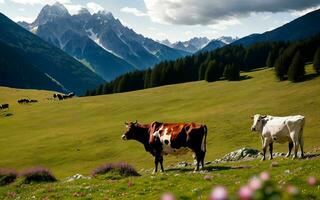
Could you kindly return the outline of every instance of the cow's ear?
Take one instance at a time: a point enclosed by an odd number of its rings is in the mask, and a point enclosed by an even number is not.
[[[129,123],[125,121],[124,123],[127,127],[129,124]]]

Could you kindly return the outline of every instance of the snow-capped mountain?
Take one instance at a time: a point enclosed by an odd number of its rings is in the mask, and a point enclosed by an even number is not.
[[[30,24],[24,22],[18,23],[22,26],[36,34],[46,41],[48,41],[84,63],[93,71],[100,75],[106,80],[110,80],[123,73],[137,69],[144,69],[150,67],[163,60],[172,60],[189,54],[184,51],[175,49],[159,43],[136,33],[131,29],[122,25],[120,21],[113,16],[110,12],[101,11],[97,13],[91,14],[88,10],[83,9],[77,14],[71,16],[62,4],[58,3],[52,5],[47,5],[43,8],[35,21]]]
[[[207,45],[200,50],[198,51],[202,52],[213,51],[226,45],[228,45],[220,40],[216,39],[215,40],[211,40]]]
[[[222,47],[229,44],[233,43],[235,41],[239,39],[237,38],[239,37],[233,38],[229,36],[222,36],[222,37],[215,39],[212,40],[201,49],[200,52],[210,51],[214,51],[214,50]]]
[[[215,39],[210,40],[206,37],[195,37],[187,41],[180,41],[173,43],[172,43],[168,40],[164,40],[159,42],[173,48],[185,51],[192,53],[195,53],[199,51],[211,51],[224,46],[224,45],[233,43],[235,41],[239,39],[237,37],[233,38],[229,36],[222,36],[222,37]]]
[[[169,40],[165,40],[161,41],[161,43],[173,48],[185,51],[192,53],[194,53],[196,52],[205,46],[210,40],[206,37],[196,37],[186,41],[180,41],[173,43],[172,44]]]
[[[218,40],[219,40],[226,44],[230,44],[234,42],[239,39],[238,37],[232,38],[234,37],[226,36],[222,36],[222,37],[215,39]]]

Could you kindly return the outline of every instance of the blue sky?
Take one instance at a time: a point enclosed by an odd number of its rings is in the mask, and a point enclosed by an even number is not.
[[[76,13],[79,8],[84,7],[89,8],[90,12],[96,12],[103,9],[109,11],[125,25],[139,33],[156,40],[170,39],[170,41],[187,40],[193,37],[206,36],[212,39],[222,36],[242,37],[254,33],[261,33],[282,25],[308,12],[319,8],[320,4],[320,0],[222,0],[129,0],[92,0],[88,1],[82,0],[60,0],[59,2],[64,4],[71,13]],[[15,21],[19,21],[24,20],[29,22],[34,20],[41,9],[46,4],[53,4],[57,0],[0,0],[0,11]]]

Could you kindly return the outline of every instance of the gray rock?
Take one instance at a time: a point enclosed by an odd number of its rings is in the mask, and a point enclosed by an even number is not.
[[[87,177],[80,174],[76,174],[72,176],[68,178],[67,177],[67,182],[70,182],[81,179],[91,179],[91,177]]]

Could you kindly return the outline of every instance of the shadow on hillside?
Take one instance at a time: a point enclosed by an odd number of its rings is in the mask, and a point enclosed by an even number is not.
[[[208,171],[221,171],[228,170],[243,169],[247,169],[251,167],[249,166],[231,166],[233,167],[227,166],[212,166],[208,165],[210,166],[205,166],[203,170]],[[183,167],[185,168],[179,167],[181,168],[172,168],[165,170],[168,172],[187,172],[194,171],[194,168],[192,167]]]
[[[244,75],[240,76],[239,80],[232,81],[230,82],[235,82],[240,81],[252,79],[254,77],[247,75]],[[224,78],[221,78],[220,81],[225,81],[228,79]]]
[[[304,77],[304,80],[301,82],[306,81],[312,80],[319,76],[318,74],[314,73],[310,74],[306,74]]]
[[[252,79],[252,77],[247,75],[240,76],[240,80],[239,78],[240,81]]]
[[[267,67],[266,67],[263,67],[254,69],[247,70],[243,70],[243,72],[254,72],[268,69],[272,69]]]

